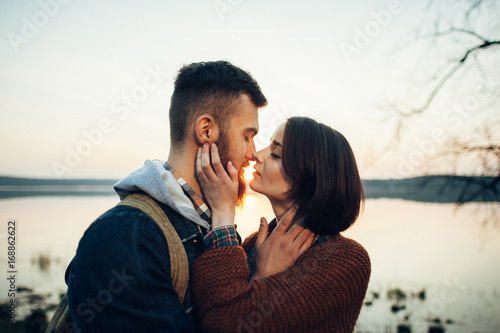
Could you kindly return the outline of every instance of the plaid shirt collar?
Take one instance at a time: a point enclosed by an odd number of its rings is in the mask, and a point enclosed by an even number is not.
[[[174,177],[180,185],[186,195],[191,201],[193,205],[200,217],[208,223],[211,224],[211,211],[209,207],[182,177],[171,167],[165,162],[164,165],[165,169],[171,172]]]

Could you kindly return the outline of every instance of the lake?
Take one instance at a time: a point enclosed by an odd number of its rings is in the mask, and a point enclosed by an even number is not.
[[[483,204],[477,203],[466,205],[457,210],[455,204],[444,204],[407,201],[399,199],[368,199],[362,218],[343,234],[360,242],[369,252],[372,263],[372,274],[365,303],[357,324],[356,332],[396,332],[396,326],[405,323],[412,326],[412,332],[428,332],[429,327],[441,325],[445,332],[500,332],[500,227],[484,213]],[[16,310],[18,321],[36,307],[57,303],[59,293],[65,292],[64,272],[75,251],[82,234],[93,220],[118,202],[117,196],[97,196],[26,197],[0,200],[0,216],[2,223],[0,234],[0,264],[8,278],[7,242],[8,222],[16,220],[16,285],[28,288],[18,293],[17,300],[22,306]],[[266,199],[252,192],[247,198],[243,209],[237,213],[238,232],[244,237],[257,230],[260,216],[272,219],[272,210]],[[0,301],[8,302],[9,281],[4,277],[0,282]],[[500,213],[500,203],[488,203],[489,208]]]

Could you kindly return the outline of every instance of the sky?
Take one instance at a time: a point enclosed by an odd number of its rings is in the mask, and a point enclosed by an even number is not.
[[[40,0],[36,1],[1,1],[0,8],[0,175],[51,178],[121,178],[142,165],[145,159],[167,159],[169,146],[168,107],[176,73],[182,65],[200,61],[227,60],[248,71],[257,79],[270,104],[259,112],[260,132],[256,139],[257,149],[265,148],[275,128],[289,116],[308,116],[331,126],[345,135],[353,148],[363,178],[401,178],[420,174],[419,155],[407,151],[433,149],[433,129],[442,129],[444,125],[432,118],[411,129],[409,145],[402,148],[405,152],[379,153],[392,134],[386,106],[393,98],[426,75],[427,56],[437,51],[421,44],[414,46],[409,42],[413,32],[428,20],[429,12],[424,10],[427,1],[364,0],[358,1],[330,1],[194,0],[109,1]],[[465,116],[455,121],[458,131]]]

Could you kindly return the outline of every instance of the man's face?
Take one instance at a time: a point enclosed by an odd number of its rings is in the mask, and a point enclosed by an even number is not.
[[[229,160],[239,172],[239,179],[238,202],[240,205],[245,193],[246,184],[243,178],[243,168],[249,166],[249,160],[253,160],[253,155],[255,152],[255,147],[254,138],[257,133],[259,128],[258,121],[258,109],[246,94],[240,95],[240,103],[237,107],[236,117],[234,116],[227,127],[226,131],[221,131],[218,146],[221,161],[226,169]]]

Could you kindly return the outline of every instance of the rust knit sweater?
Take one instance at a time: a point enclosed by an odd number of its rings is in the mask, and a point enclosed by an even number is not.
[[[371,270],[369,257],[365,249],[358,243],[341,235],[335,236],[324,242],[310,248],[296,261],[295,265],[285,271],[269,277],[248,282],[249,275],[246,254],[254,245],[257,234],[252,234],[241,247],[229,246],[205,252],[194,262],[192,276],[194,301],[206,332],[329,332],[352,332],[359,314],[367,288]]]

